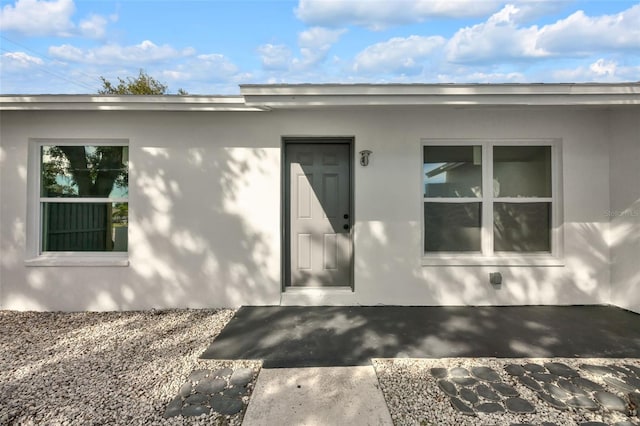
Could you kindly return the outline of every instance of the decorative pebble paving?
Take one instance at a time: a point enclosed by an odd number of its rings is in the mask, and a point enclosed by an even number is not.
[[[190,373],[186,381],[180,388],[176,397],[170,401],[165,410],[164,417],[169,418],[178,416],[193,417],[208,414],[213,411],[223,415],[234,415],[240,412],[244,407],[243,398],[249,395],[256,372],[250,368],[238,368],[234,371],[229,367],[216,370],[198,369]]]
[[[428,371],[437,381],[438,387],[449,400],[453,408],[465,416],[474,416],[485,413],[496,415],[507,413],[522,415],[536,413],[536,403],[542,403],[553,409],[564,412],[581,412],[616,413],[624,415],[627,419],[610,424],[618,426],[629,425],[639,425],[638,410],[640,406],[640,367],[631,364],[619,365],[609,365],[581,364],[575,369],[561,362],[551,361],[538,363],[528,362],[521,364],[511,363],[504,365],[503,375],[486,365],[475,365],[467,368],[461,367],[433,367]],[[523,386],[531,393],[526,396],[521,395],[516,386]],[[597,421],[575,423],[587,425],[608,424]]]

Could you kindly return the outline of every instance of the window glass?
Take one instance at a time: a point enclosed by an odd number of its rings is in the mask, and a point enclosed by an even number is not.
[[[40,198],[41,236],[40,247],[43,252],[126,252],[128,248],[128,147],[111,145],[43,145],[40,150]]]
[[[493,151],[493,175],[494,197],[551,197],[551,146],[494,146]]]
[[[447,203],[425,202],[424,207],[425,239],[425,252],[477,252],[481,250],[481,203]]]
[[[470,146],[424,146],[423,178],[424,192],[424,197],[482,197],[482,151],[481,146]]]
[[[43,202],[42,207],[42,220],[43,251],[57,251],[100,252],[105,251],[126,252],[128,247],[127,235],[128,215],[128,203],[73,203]]]
[[[58,197],[126,198],[128,191],[128,146],[113,146],[51,145],[41,147],[41,196],[49,198]]]
[[[499,252],[551,252],[550,231],[551,225],[551,203],[544,202],[528,203],[510,203],[496,202],[493,207],[494,219],[494,251]]]

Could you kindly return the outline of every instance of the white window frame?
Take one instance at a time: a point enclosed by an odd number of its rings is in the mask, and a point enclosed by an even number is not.
[[[421,216],[421,250],[423,266],[564,266],[563,248],[562,161],[562,139],[424,139],[420,142],[420,173],[421,201],[420,206]],[[547,198],[537,197],[493,197],[493,146],[549,146],[551,150],[552,196]],[[455,198],[441,197],[437,198],[425,196],[423,171],[424,151],[425,146],[475,146],[482,146],[482,197],[467,197]],[[495,252],[493,248],[493,202],[523,203],[530,202],[551,202],[551,227],[550,232],[551,252],[537,253]],[[425,202],[467,203],[474,202],[481,202],[481,252],[425,252],[425,239],[424,206]]]
[[[129,266],[128,252],[43,252],[42,247],[42,202],[60,202],[58,198],[41,197],[41,150],[43,146],[55,145],[94,146],[129,146],[129,141],[125,139],[98,139],[56,138],[30,138],[28,148],[27,203],[26,266]],[[98,202],[129,202],[129,198],[65,198],[65,202],[71,203]]]

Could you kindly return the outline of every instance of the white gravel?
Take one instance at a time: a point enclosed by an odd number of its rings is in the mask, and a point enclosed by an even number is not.
[[[173,425],[188,424],[241,424],[243,412],[231,417],[225,417],[214,414],[192,418],[178,417],[164,420],[163,415],[168,402],[175,396],[191,371],[198,369],[206,369],[251,367],[257,373],[260,368],[260,361],[221,361],[199,360],[199,356],[235,313],[230,309],[218,310],[180,310],[132,312],[86,313],[44,313],[0,311],[0,424],[40,425],[143,424]]]
[[[551,359],[529,358],[510,359],[482,358],[417,359],[374,359],[373,364],[383,393],[395,425],[490,425],[505,425],[527,423],[540,425],[544,422],[551,422],[560,425],[576,425],[583,422],[596,421],[608,424],[624,421],[638,422],[637,416],[631,419],[623,414],[603,410],[592,412],[585,410],[574,410],[560,411],[541,401],[534,392],[522,385],[504,371],[504,366],[513,363],[521,365],[530,362],[541,364],[549,361],[562,362],[575,369],[582,363],[601,365],[628,363],[640,367],[640,359],[603,359],[583,358],[577,359],[555,358]],[[479,413],[477,417],[466,416],[454,409],[449,399],[437,385],[437,380],[429,373],[432,367],[464,367],[468,369],[473,366],[487,366],[498,372],[504,382],[515,387],[524,399],[534,404],[537,413],[531,414],[515,414],[507,412],[491,414]],[[623,397],[623,394],[608,386],[599,378],[579,369],[580,375],[602,385],[613,393]]]

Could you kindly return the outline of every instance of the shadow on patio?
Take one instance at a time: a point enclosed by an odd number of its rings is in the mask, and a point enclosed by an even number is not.
[[[506,307],[411,307],[401,306],[341,307],[245,307],[240,308],[234,317],[201,357],[207,359],[263,359],[265,368],[293,367],[367,365],[372,358],[402,358],[492,357],[503,358],[544,357],[607,358],[640,357],[640,315],[613,306],[528,306]]]

